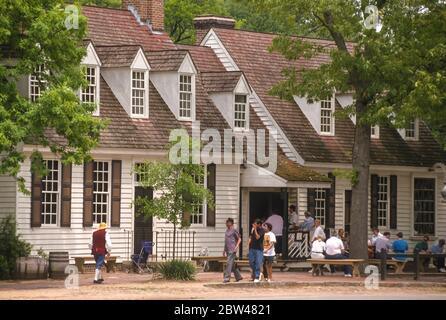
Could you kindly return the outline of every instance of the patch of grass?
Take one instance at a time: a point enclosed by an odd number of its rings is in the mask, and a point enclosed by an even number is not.
[[[174,280],[189,281],[195,279],[196,271],[195,265],[191,261],[177,260],[170,260],[172,261],[165,262],[160,264],[157,271],[161,274],[162,278],[168,280]]]

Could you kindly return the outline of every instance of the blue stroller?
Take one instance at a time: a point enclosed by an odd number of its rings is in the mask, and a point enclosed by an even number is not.
[[[139,254],[135,254],[131,256],[131,259],[134,265],[136,271],[141,274],[146,273],[152,273],[153,271],[150,267],[148,263],[149,256],[152,255],[154,243],[151,241],[142,241],[141,245],[141,250]]]

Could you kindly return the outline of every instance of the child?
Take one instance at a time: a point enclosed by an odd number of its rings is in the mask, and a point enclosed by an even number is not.
[[[263,244],[264,248],[263,252],[264,256],[264,264],[263,266],[265,278],[268,282],[272,282],[272,267],[275,255],[275,248],[276,238],[275,234],[271,231],[273,226],[269,223],[264,223],[263,227],[265,231]]]

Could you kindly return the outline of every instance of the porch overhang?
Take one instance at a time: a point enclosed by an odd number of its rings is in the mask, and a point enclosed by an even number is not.
[[[267,169],[254,164],[246,164],[241,172],[241,187],[245,187],[292,188],[330,188],[331,180],[327,177],[312,170],[299,165],[292,161],[284,157],[278,157],[278,164],[276,172],[272,172]]]

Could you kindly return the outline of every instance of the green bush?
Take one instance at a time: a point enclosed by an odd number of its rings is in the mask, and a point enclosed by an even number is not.
[[[29,255],[31,251],[32,246],[28,243],[20,239],[20,237],[16,231],[16,224],[15,219],[11,216],[10,216],[0,221],[0,279],[10,279],[15,271],[16,262],[17,258],[21,257],[25,257]]]
[[[188,261],[178,260],[171,260],[163,263],[158,266],[158,270],[164,279],[171,280],[179,280],[186,281],[195,279],[196,270],[195,266],[192,262]]]

